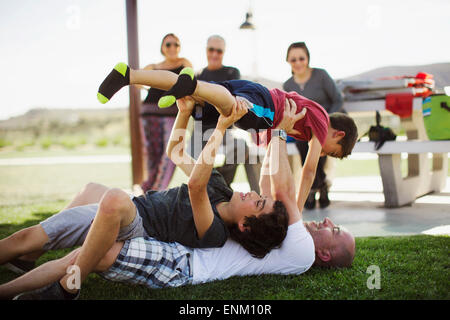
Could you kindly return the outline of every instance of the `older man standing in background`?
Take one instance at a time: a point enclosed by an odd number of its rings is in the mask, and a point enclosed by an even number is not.
[[[219,82],[230,80],[240,79],[240,72],[237,68],[223,65],[223,59],[226,45],[224,38],[218,35],[213,35],[208,38],[206,50],[208,66],[201,70],[197,77],[198,80]],[[190,150],[191,155],[197,159],[199,154],[208,140],[209,136],[213,130],[215,126],[209,126],[202,123],[203,116],[207,117],[212,114],[218,114],[217,110],[211,106],[201,107],[197,106],[194,115],[194,131],[191,139]],[[248,148],[244,139],[231,139],[224,136],[223,145],[225,153],[225,161],[223,166],[216,168],[223,176],[227,184],[230,185],[234,178],[238,164],[237,159],[238,150],[245,151],[245,159],[248,163]],[[250,189],[259,192],[259,186],[258,184],[259,178],[248,164],[245,165],[248,181],[250,185]],[[201,143],[201,145],[195,146],[195,143]]]

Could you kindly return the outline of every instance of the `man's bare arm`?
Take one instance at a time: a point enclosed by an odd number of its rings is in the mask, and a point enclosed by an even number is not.
[[[294,182],[287,155],[286,141],[279,138],[273,137],[269,145],[270,151],[270,169],[271,191],[274,199],[282,201],[287,210],[289,217],[289,225],[294,223],[301,219],[301,213],[296,206],[295,195],[295,189]]]
[[[293,224],[301,219],[302,215],[296,204],[295,195],[295,185],[288,158],[286,141],[278,137],[273,137],[269,145],[269,161],[271,185],[272,194],[275,199],[282,201],[286,208],[289,216],[289,224]],[[294,124],[299,120],[305,116],[306,107],[302,113],[296,114],[296,107],[295,102],[287,99],[282,120],[276,129],[281,129],[287,132],[292,132]]]
[[[223,137],[227,128],[249,111],[236,105],[233,108],[232,112],[229,117],[220,116],[216,127],[213,133],[209,139],[206,145],[203,149],[197,160],[189,178],[188,185],[189,195],[193,212],[193,216],[198,236],[201,239],[213,222],[214,216],[207,192],[207,187],[213,167],[216,154],[223,140]]]
[[[270,155],[270,150],[272,150],[268,147],[265,154],[261,168],[260,173],[260,177],[259,184],[260,192],[262,196],[271,196],[271,190],[270,169],[269,165]]]
[[[214,159],[218,149],[220,146],[226,129],[218,128],[216,128],[206,144],[192,170],[188,183],[189,195],[193,212],[193,216],[198,236],[201,239],[213,222],[214,216],[207,192],[207,185],[210,178],[214,163]]]

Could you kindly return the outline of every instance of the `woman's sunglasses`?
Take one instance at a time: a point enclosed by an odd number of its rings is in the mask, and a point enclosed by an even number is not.
[[[304,61],[307,59],[304,57],[300,57],[298,58],[299,59],[295,58],[289,60],[290,63],[294,63],[298,60],[300,61]]]
[[[209,53],[213,53],[215,51],[219,54],[223,54],[223,50],[221,49],[210,47],[207,49]]]
[[[179,47],[180,45],[179,43],[175,42],[166,42],[165,44],[166,48],[170,48],[172,46]]]

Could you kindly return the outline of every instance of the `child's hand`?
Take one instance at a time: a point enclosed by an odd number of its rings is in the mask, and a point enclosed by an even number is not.
[[[276,128],[276,129],[280,129],[285,130],[287,134],[294,135],[300,135],[300,132],[294,129],[293,128],[296,122],[303,118],[308,110],[305,108],[299,113],[296,114],[297,107],[294,100],[290,99],[286,99],[285,104],[285,108],[282,120],[281,121]]]
[[[177,105],[180,113],[185,114],[191,115],[195,105],[195,101],[192,97],[188,96],[187,96],[180,99],[176,100]]]
[[[220,115],[218,122],[217,127],[222,129],[226,129],[244,116],[248,111],[245,102],[240,100],[236,100],[236,104],[233,105],[232,111],[230,115],[228,116]]]

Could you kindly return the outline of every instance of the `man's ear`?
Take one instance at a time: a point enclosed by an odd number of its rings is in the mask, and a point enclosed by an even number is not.
[[[245,221],[245,217],[243,217],[237,224],[240,231],[242,232],[246,231],[250,229],[249,227],[244,225]]]
[[[345,131],[338,130],[334,132],[334,137],[340,137],[341,139],[346,135]]]
[[[330,250],[326,249],[318,249],[316,252],[317,256],[324,262],[329,262],[331,259],[331,254]]]

